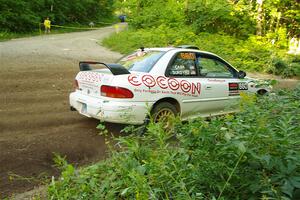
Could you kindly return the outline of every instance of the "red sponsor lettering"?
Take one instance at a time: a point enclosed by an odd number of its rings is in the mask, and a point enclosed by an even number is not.
[[[137,76],[135,75],[130,75],[129,77],[128,75],[128,80],[132,85],[137,86],[141,85],[141,83],[137,80]]]
[[[197,85],[194,83],[192,83],[191,89],[192,87],[191,91],[192,89],[192,94],[195,94],[197,92],[199,95],[201,91],[201,85],[198,81]]]
[[[160,88],[164,89],[168,88],[168,85],[166,83],[166,77],[160,76],[158,77],[157,77],[156,81]]]
[[[188,81],[184,80],[182,80],[180,84],[181,85],[181,89],[182,91],[187,93],[188,92],[191,90],[191,85]]]
[[[141,78],[135,75],[129,75],[128,78],[129,83],[135,86],[145,85],[145,86],[150,88],[155,86],[156,84],[162,89],[168,89],[168,88],[175,91],[176,90],[181,89],[182,92],[187,93],[196,94],[200,94],[201,90],[201,83],[199,82],[196,83],[192,82],[192,83],[186,80],[181,80],[180,83],[177,79],[173,78],[168,78],[163,76],[159,76],[155,79],[153,76],[149,75],[143,75]],[[164,91],[161,92],[164,93]]]
[[[229,83],[229,90],[238,90],[238,83]]]
[[[170,89],[175,90],[177,90],[179,87],[179,83],[176,79],[172,78],[171,77],[168,81],[168,85]]]
[[[142,82],[143,82],[145,86],[150,87],[154,87],[156,84],[156,82],[154,78],[150,75],[144,75],[142,78]]]
[[[238,84],[236,83],[229,83],[229,87],[238,87]]]

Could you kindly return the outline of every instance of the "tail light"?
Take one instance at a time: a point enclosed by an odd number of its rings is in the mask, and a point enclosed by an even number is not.
[[[134,95],[133,94],[130,90],[125,88],[119,87],[110,86],[102,85],[101,88],[101,95],[106,97],[117,98],[133,98]]]
[[[74,83],[74,88],[75,90],[79,89],[79,85],[77,80],[75,78]]]

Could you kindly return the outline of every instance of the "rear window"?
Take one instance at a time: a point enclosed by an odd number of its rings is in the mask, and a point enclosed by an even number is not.
[[[149,72],[157,61],[158,61],[165,52],[161,51],[143,51],[139,50],[139,51],[133,53],[122,58],[118,61],[118,64],[120,64],[126,68],[130,71],[145,72]]]

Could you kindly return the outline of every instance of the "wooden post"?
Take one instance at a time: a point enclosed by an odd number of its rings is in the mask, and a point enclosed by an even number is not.
[[[41,25],[41,23],[39,23],[39,30],[40,36],[42,34]]]

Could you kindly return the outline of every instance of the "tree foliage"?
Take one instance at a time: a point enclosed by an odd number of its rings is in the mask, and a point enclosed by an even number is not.
[[[156,27],[162,24],[167,24],[172,27],[177,27],[181,25],[184,20],[184,1],[182,0],[175,1],[169,0],[170,1],[160,0],[130,0],[128,1],[120,0],[116,2],[115,6],[118,11],[123,14],[127,14],[130,19],[130,25],[136,28],[143,28]]]
[[[160,0],[118,0],[116,3],[116,9],[128,15],[132,24],[136,28],[146,28],[158,26],[162,24],[170,25],[172,27],[175,25],[185,24],[194,27],[196,33],[201,32],[213,32],[211,33],[221,32],[237,36],[246,36],[251,34],[255,34],[255,28],[258,21],[258,1],[254,0],[177,0],[179,1],[171,0],[166,1]],[[262,35],[265,35],[269,33],[277,33],[280,29],[286,29],[290,37],[296,36],[300,34],[300,2],[297,0],[264,0],[261,5],[262,7],[261,13],[262,17]]]
[[[213,33],[220,32],[238,36],[254,33],[255,29],[254,28],[254,21],[249,18],[245,12],[241,11],[235,9],[234,5],[230,4],[226,1],[222,0],[211,1],[203,0],[193,0],[189,2],[186,10],[187,24],[191,25],[195,28],[196,32],[209,32]]]
[[[80,23],[86,23],[92,21],[100,21],[104,19],[108,18],[112,16],[114,0],[32,0],[34,1],[26,0],[0,0],[0,23],[1,31],[24,32],[32,31],[38,27],[38,23],[42,22],[45,17],[49,16],[53,24]]]

